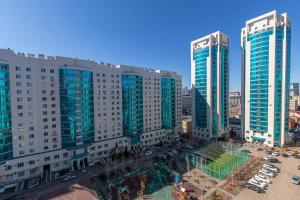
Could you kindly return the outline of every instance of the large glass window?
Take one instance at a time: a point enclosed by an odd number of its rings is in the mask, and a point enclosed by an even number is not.
[[[176,117],[175,108],[175,79],[170,77],[162,77],[161,80],[161,112],[162,128],[170,129],[175,127],[175,115]]]
[[[205,48],[203,49],[199,49],[194,52],[193,59],[195,62],[195,112],[194,110],[196,125],[199,128],[207,128],[207,111],[208,107],[207,100],[207,58],[209,55],[209,48]]]
[[[67,149],[72,148],[77,148],[85,146],[90,144],[94,142],[94,113],[93,90],[93,73],[89,71],[74,69],[59,69],[60,87],[60,100],[62,141],[62,147]]]
[[[0,163],[4,162],[4,161],[12,159],[12,135],[11,116],[10,98],[9,79],[9,65],[4,63],[0,63]]]
[[[140,75],[127,73],[122,75],[122,93],[123,115],[123,132],[125,136],[130,136],[132,144],[138,144],[140,141],[140,135],[143,131],[143,77]]]
[[[258,32],[248,36],[248,41],[251,42],[250,57],[250,118],[250,129],[254,131],[263,132],[268,132],[268,101],[269,79],[269,36],[273,34],[273,30],[271,28],[270,30],[266,30]]]

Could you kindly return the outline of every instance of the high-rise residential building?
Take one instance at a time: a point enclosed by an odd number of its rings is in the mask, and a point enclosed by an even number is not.
[[[219,31],[206,36],[191,42],[191,72],[193,104],[192,107],[192,132],[194,136],[206,139],[216,138],[224,133],[228,132],[228,114],[229,92],[229,49],[229,37]]]
[[[31,54],[15,53],[11,50],[0,49],[0,98],[1,102],[0,121],[0,183],[17,181],[32,177],[40,176],[44,173],[52,174],[67,169],[77,169],[110,158],[113,154],[127,150],[138,151],[141,146],[151,145],[170,140],[176,136],[181,127],[181,93],[182,85],[180,76],[174,72],[156,70],[119,65],[113,65],[84,60],[56,56],[56,57],[40,55],[37,57]]]
[[[260,141],[271,146],[282,146],[285,142],[285,137],[288,131],[289,103],[290,69],[291,41],[291,23],[288,17],[287,13],[281,14],[273,11],[247,21],[246,26],[242,29],[241,34],[242,60],[242,112],[242,130],[247,141]]]
[[[291,97],[295,96],[299,96],[299,83],[291,83],[290,86],[289,94],[290,96]]]
[[[191,116],[192,114],[192,95],[182,95],[182,115],[185,116]]]
[[[241,104],[241,97],[240,92],[229,92],[229,105],[233,107],[238,106]]]

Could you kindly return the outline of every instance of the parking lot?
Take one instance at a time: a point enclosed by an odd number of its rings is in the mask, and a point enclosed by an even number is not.
[[[300,159],[295,159],[297,158],[291,157],[285,158],[281,156],[276,157],[281,162],[276,164],[280,168],[281,172],[277,176],[273,178],[269,178],[272,182],[267,188],[264,193],[258,193],[246,188],[241,191],[233,200],[254,200],[252,199],[259,200],[300,200],[300,185],[296,185],[291,183],[291,178],[295,175],[300,176],[300,170],[297,169],[298,165],[300,165]],[[253,147],[247,147],[251,152],[252,155],[259,157],[265,157],[266,153],[263,151],[258,151]]]

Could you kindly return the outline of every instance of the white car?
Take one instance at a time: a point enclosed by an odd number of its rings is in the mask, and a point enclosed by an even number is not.
[[[274,169],[276,172],[279,172],[279,168],[277,166],[270,164],[263,164],[263,167],[270,168]]]
[[[260,169],[259,172],[270,177],[274,177],[274,174],[273,173],[268,171],[264,169]]]
[[[257,186],[261,188],[261,189],[265,189],[266,185],[266,183],[259,182],[253,179],[251,179],[247,182],[250,184],[256,185]]]
[[[266,170],[270,171],[274,173],[278,173],[278,169],[274,168],[264,164],[262,168]]]
[[[152,151],[148,151],[144,154],[147,156],[152,154]]]
[[[277,152],[274,152],[270,155],[274,156],[278,156],[281,155]]]
[[[266,160],[273,159],[275,157],[271,155],[269,155],[263,158]]]
[[[280,169],[277,165],[270,163],[265,164],[268,165],[279,170],[280,170]]]
[[[271,181],[265,177],[261,175],[257,174],[254,176],[255,180],[257,180],[262,181],[269,184],[271,183]]]
[[[289,156],[292,156],[293,154],[293,152],[289,151],[285,153]]]

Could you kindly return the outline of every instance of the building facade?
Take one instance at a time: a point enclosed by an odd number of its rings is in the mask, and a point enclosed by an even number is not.
[[[181,130],[181,134],[186,135],[188,135],[192,133],[192,120],[191,116],[183,116],[182,118],[182,122],[181,126],[182,124]]]
[[[275,10],[271,12],[247,21],[245,28],[242,29],[241,34],[242,60],[242,112],[242,129],[245,135],[246,141],[260,141],[271,146],[282,146],[285,142],[285,137],[288,130],[290,73],[291,36],[291,23],[286,13],[282,14],[278,14]]]
[[[229,104],[232,108],[233,107],[241,105],[241,97],[240,92],[229,92]]]
[[[181,127],[181,91],[182,85],[180,76],[174,72],[156,70],[120,65],[113,65],[84,60],[56,56],[56,57],[40,55],[37,57],[31,54],[16,53],[9,49],[0,49],[0,62],[1,106],[0,119],[1,123],[0,132],[0,184],[23,180],[31,177],[42,176],[48,173],[52,177],[59,172],[66,169],[72,170],[82,168],[88,165],[110,158],[112,154],[118,153],[127,150],[137,150],[142,146],[155,144],[172,139],[177,134]]]
[[[191,116],[192,114],[192,95],[182,95],[182,115],[185,116]]]
[[[228,132],[228,115],[229,93],[229,37],[221,32],[216,32],[191,42],[191,65],[192,95],[193,102],[192,105],[192,117],[193,121],[192,130],[194,136],[199,138],[210,139],[216,138],[221,135]]]
[[[291,83],[290,86],[289,94],[290,96],[291,97],[295,96],[299,96],[299,83]]]

